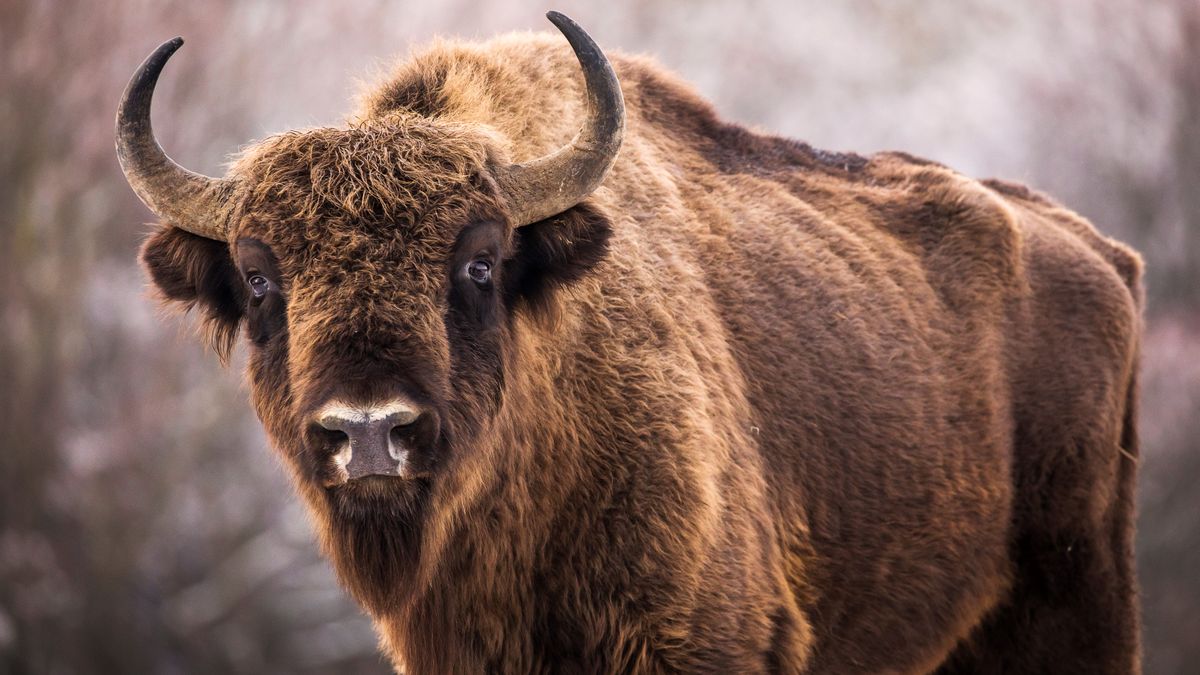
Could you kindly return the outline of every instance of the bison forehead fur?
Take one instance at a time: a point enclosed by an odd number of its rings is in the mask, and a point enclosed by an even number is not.
[[[252,146],[230,170],[241,187],[231,246],[164,226],[143,248],[144,262],[167,299],[201,306],[210,338],[224,353],[241,324],[252,339],[249,373],[255,406],[312,512],[341,580],[373,616],[391,657],[417,672],[532,671],[900,672],[1011,671],[1128,672],[1137,668],[1138,631],[1131,549],[1140,260],[1046,197],[1009,183],[971,180],[942,166],[894,152],[867,157],[829,153],[723,122],[692,91],[645,59],[613,56],[627,106],[625,141],[602,187],[565,213],[516,229],[489,167],[544,156],[572,137],[585,113],[580,67],[560,38],[521,34],[477,44],[440,42],[370,90],[347,127],[287,133]],[[428,461],[417,478],[338,482],[331,458],[314,455],[309,416],[322,401],[386,396],[400,388],[436,414]],[[454,277],[476,248],[495,252],[493,300],[463,299]],[[253,255],[277,272],[281,312],[275,319],[252,310],[245,268]]]

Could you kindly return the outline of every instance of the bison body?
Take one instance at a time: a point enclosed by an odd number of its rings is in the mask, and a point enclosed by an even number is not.
[[[723,122],[693,92],[643,58],[613,57],[626,107],[624,142],[602,184],[575,206],[519,228],[507,221],[512,199],[498,194],[486,167],[547,156],[577,132],[588,100],[575,56],[559,38],[515,34],[480,44],[443,43],[411,59],[369,93],[348,127],[294,132],[258,143],[235,164],[228,244],[166,226],[144,247],[144,263],[168,299],[203,305],[209,334],[220,347],[243,325],[252,341],[249,375],[255,406],[305,498],[340,578],[376,621],[389,655],[414,672],[683,671],[700,672],[1131,672],[1138,668],[1138,628],[1131,552],[1140,261],[1073,213],[1018,185],[966,178],[940,165],[892,152],[867,157],[828,153]],[[330,400],[383,400],[399,391],[418,403],[429,428],[414,432],[408,475],[346,478],[347,465],[314,435],[310,417]],[[456,276],[476,250],[493,251],[492,294],[478,297]],[[259,271],[280,288],[256,306],[245,280]]]

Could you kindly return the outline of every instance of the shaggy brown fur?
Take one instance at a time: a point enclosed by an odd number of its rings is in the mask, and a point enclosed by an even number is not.
[[[370,92],[350,125],[289,133],[257,144],[230,171],[243,185],[235,246],[225,247],[166,226],[147,242],[142,259],[167,298],[204,307],[207,331],[222,354],[243,323],[252,342],[249,370],[254,405],[313,513],[326,551],[347,587],[374,618],[391,658],[415,672],[1039,672],[1137,672],[1138,620],[1131,549],[1140,260],[1076,215],[1020,186],[972,180],[936,164],[892,152],[865,157],[827,153],[722,122],[693,92],[643,58],[613,57],[628,105],[627,138],[611,175],[586,202],[550,220],[513,230],[490,167],[541,156],[568,141],[584,115],[580,67],[562,38],[521,34],[477,44],[438,43]],[[402,392],[433,412],[414,437],[418,477],[338,482],[311,413],[331,397],[371,401]],[[458,272],[480,249],[496,255],[495,287],[486,292],[464,285]],[[245,275],[262,272],[279,288],[260,304],[249,303]]]

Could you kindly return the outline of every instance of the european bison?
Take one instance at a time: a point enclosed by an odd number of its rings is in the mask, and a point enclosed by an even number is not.
[[[441,43],[399,67],[344,127],[291,131],[255,144],[220,180],[191,173],[168,159],[154,139],[148,116],[155,81],[181,39],[162,44],[135,74],[119,109],[117,150],[131,187],[165,223],[145,244],[141,260],[166,300],[202,310],[205,339],[224,357],[243,328],[248,341],[253,404],[308,506],[342,582],[373,617],[392,661],[416,672],[1131,672],[1139,669],[1138,611],[1131,549],[1141,265],[1137,255],[1046,197],[1010,183],[976,180],[904,154],[838,155],[724,122],[692,90],[644,58],[605,57],[584,30],[559,13],[548,14],[575,52],[550,36],[508,35],[481,44]]]

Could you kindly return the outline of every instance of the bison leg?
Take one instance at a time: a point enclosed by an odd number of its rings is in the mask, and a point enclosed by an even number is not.
[[[1058,461],[1022,467],[1018,490],[1021,506],[1016,514],[1011,549],[1015,572],[1010,597],[991,613],[940,669],[939,673],[1140,673],[1139,617],[1132,545],[1133,491],[1136,468],[1136,441],[1133,428],[1133,408],[1131,399],[1122,421],[1109,434],[1095,428],[1088,441],[1059,445],[1060,453],[1027,454],[1024,458],[1054,456]]]
[[[1139,673],[1135,592],[1129,579],[1128,565],[1114,558],[1103,537],[1082,537],[1071,540],[1057,537],[1025,536],[1019,544],[1021,562],[1010,600],[993,612],[965,643],[959,647],[939,672],[948,673]]]

